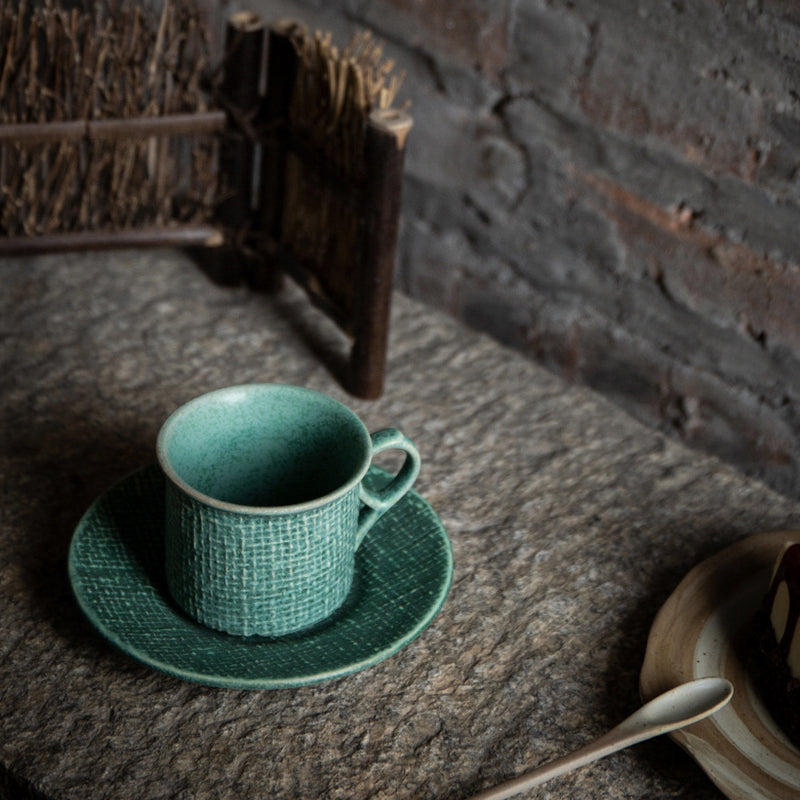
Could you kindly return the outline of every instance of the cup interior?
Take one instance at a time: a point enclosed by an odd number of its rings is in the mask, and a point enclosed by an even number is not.
[[[292,506],[311,502],[345,489],[361,479],[368,466],[371,452],[370,437],[365,427],[354,413],[333,398],[304,388],[278,385],[251,385],[220,390],[197,398],[176,411],[163,426],[158,443],[159,461],[169,476],[208,499],[234,505],[259,508]]]

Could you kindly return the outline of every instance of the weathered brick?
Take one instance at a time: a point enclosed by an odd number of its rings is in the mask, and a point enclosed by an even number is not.
[[[727,174],[748,180],[758,180],[760,167],[781,142],[763,123],[771,108],[777,105],[796,108],[795,84],[774,54],[776,37],[780,35],[787,53],[798,50],[800,29],[781,14],[779,18],[763,11],[756,15],[743,10],[743,4],[693,4],[676,14],[676,4],[653,4],[646,15],[631,15],[629,11],[610,7],[599,10],[596,3],[583,3],[584,13],[595,15],[593,58],[580,89],[580,108],[599,125],[633,136],[648,137],[668,145],[688,161],[696,163],[713,174]]]
[[[697,166],[668,151],[596,126],[575,112],[560,113],[528,98],[520,98],[503,105],[502,113],[511,137],[521,146],[548,151],[554,170],[566,171],[572,163],[588,171],[608,176],[631,191],[664,208],[687,206],[700,216],[707,227],[719,231],[733,241],[746,240],[753,250],[789,262],[800,262],[800,238],[796,234],[798,207],[790,202],[776,199],[774,192],[731,176],[710,175]],[[580,194],[579,186],[570,190]]]
[[[381,30],[392,29],[394,35],[400,35],[409,46],[428,52],[440,53],[492,76],[498,76],[507,65],[507,35],[509,0],[494,1],[488,0],[372,0],[361,13],[366,22]]]
[[[578,173],[577,177],[591,190],[615,226],[628,254],[627,261],[640,271],[643,266],[647,271],[641,277],[653,279],[678,302],[698,314],[728,328],[744,331],[762,344],[778,342],[800,353],[800,319],[795,300],[800,294],[800,266],[772,261],[743,244],[730,241],[695,224],[690,209],[665,210],[599,176]]]
[[[783,492],[797,492],[800,449],[797,427],[786,419],[782,409],[765,405],[758,393],[739,388],[733,392],[725,380],[677,360],[644,338],[632,335],[609,320],[575,309],[571,313],[542,305],[548,315],[530,335],[530,347],[539,359],[557,371],[604,394],[642,421],[693,446],[715,454],[764,479]]]
[[[535,95],[541,99],[561,106],[567,104],[577,89],[591,53],[592,36],[591,21],[576,14],[566,7],[556,7],[546,2],[524,2],[516,4],[512,20],[511,51],[506,78],[508,89],[511,94]]]

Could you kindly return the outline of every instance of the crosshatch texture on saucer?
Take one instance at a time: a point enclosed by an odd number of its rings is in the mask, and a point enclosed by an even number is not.
[[[69,568],[74,593],[85,614],[107,639],[131,656],[155,668],[181,678],[211,685],[235,688],[273,688],[302,685],[348,674],[383,660],[412,641],[429,624],[444,603],[452,578],[452,550],[441,521],[427,502],[413,489],[378,522],[357,552],[354,583],[342,607],[329,618],[310,630],[281,638],[239,637],[217,632],[192,620],[177,607],[167,589],[164,568],[163,518],[165,486],[159,467],[152,465],[124,479],[95,501],[78,525],[71,544]],[[373,467],[366,480],[375,487],[388,480],[387,474]]]

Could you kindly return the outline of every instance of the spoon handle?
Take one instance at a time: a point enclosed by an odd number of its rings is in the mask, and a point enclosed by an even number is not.
[[[600,738],[573,752],[553,760],[525,774],[472,796],[469,800],[502,800],[541,784],[553,778],[590,763],[644,739],[657,734],[636,735],[614,728]]]
[[[721,678],[701,678],[678,686],[651,700],[618,725],[596,740],[571,753],[556,759],[519,777],[473,796],[470,800],[503,800],[555,777],[604,757],[617,751],[645,740],[689,725],[706,717],[723,707],[732,697],[733,687],[729,681]]]

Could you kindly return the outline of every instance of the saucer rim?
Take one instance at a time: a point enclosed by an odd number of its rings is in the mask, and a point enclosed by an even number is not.
[[[164,476],[159,465],[154,462],[129,473],[111,485],[94,499],[76,525],[70,542],[67,569],[73,595],[82,612],[97,631],[118,650],[137,661],[162,673],[194,683],[218,688],[260,690],[301,687],[331,680],[353,674],[383,661],[406,647],[428,627],[444,605],[453,583],[453,559],[452,544],[443,523],[432,507],[419,493],[412,489],[408,493],[422,503],[436,525],[438,537],[444,545],[442,552],[444,579],[439,583],[438,592],[419,619],[386,647],[356,661],[351,661],[340,668],[317,671],[308,670],[283,678],[243,678],[176,667],[171,663],[155,657],[122,637],[96,611],[94,605],[80,592],[81,580],[78,574],[79,564],[75,553],[78,541],[97,509],[112,491],[150,471]],[[175,616],[180,617],[187,627],[202,629],[222,640],[231,639],[247,644],[248,639],[261,647],[269,643],[265,638],[238,636],[210,629],[175,610]],[[382,469],[373,466],[367,472],[392,477]],[[367,535],[366,539],[380,528],[380,520]],[[293,635],[304,640],[314,633]],[[395,507],[400,510],[407,496]]]

